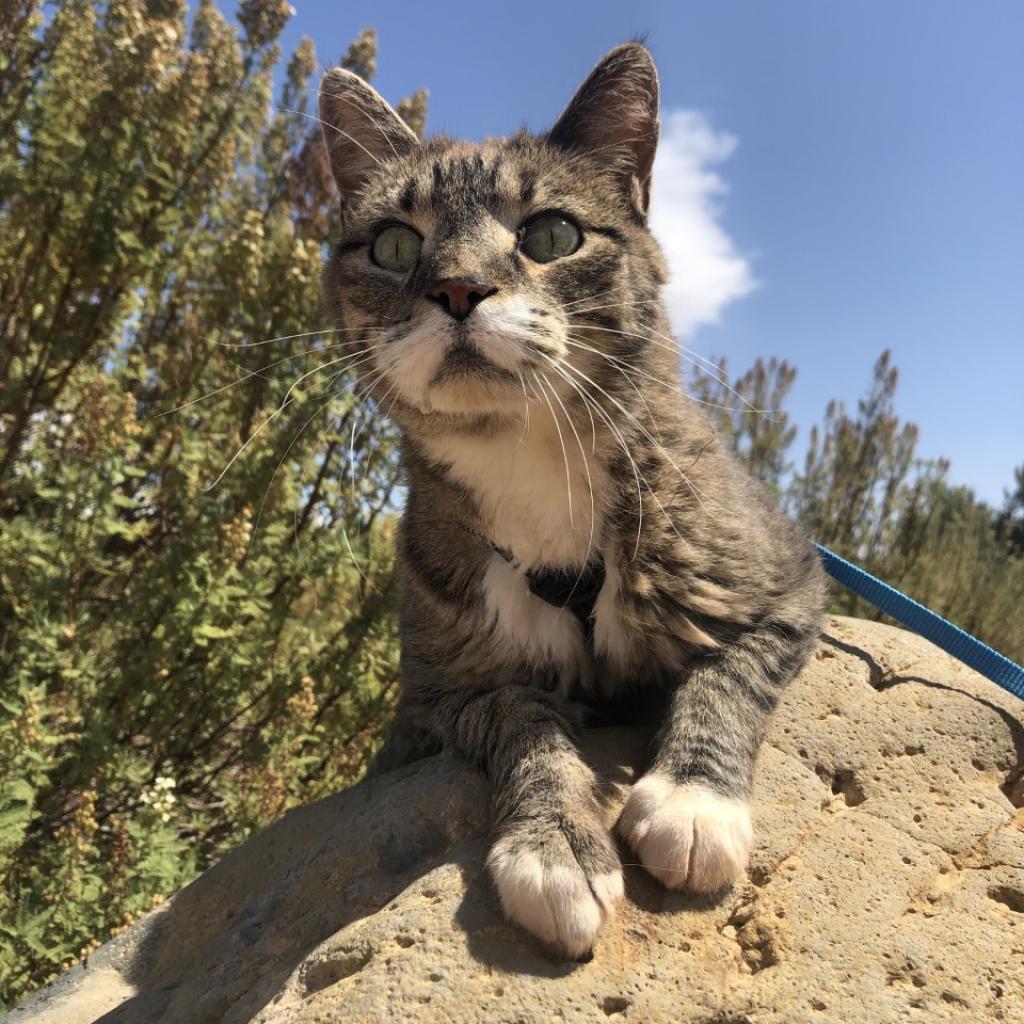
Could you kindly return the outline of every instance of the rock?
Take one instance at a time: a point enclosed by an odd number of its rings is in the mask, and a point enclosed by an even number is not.
[[[158,910],[10,1014],[10,1024],[207,1024],[313,1024],[317,1022],[450,1022],[509,1024],[618,1020],[654,1024],[795,1024],[799,1022],[1024,1021],[1024,732],[1021,703],[913,635],[881,625],[836,617],[829,622],[816,656],[786,694],[763,751],[755,794],[756,845],[747,880],[715,903],[665,892],[634,863],[624,848],[628,900],[602,934],[590,964],[553,963],[529,937],[503,922],[485,871],[488,794],[479,776],[447,757],[433,758],[292,813],[241,847]],[[643,734],[606,728],[588,736],[588,753],[613,785],[618,806],[646,746]]]

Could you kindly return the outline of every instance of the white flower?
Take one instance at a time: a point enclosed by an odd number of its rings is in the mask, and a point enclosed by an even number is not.
[[[176,781],[171,776],[157,776],[152,787],[143,792],[140,798],[142,804],[152,809],[159,817],[162,822],[166,823],[171,820],[173,808],[176,803],[176,796],[170,791],[176,787]]]

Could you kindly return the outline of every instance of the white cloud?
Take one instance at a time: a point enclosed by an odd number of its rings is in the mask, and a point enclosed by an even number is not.
[[[675,110],[663,116],[661,140],[654,165],[651,226],[668,260],[670,275],[664,294],[673,328],[678,335],[689,335],[698,325],[716,322],[725,306],[753,290],[757,286],[748,262],[740,255],[719,222],[719,199],[728,189],[714,168],[732,155],[737,143],[732,135],[714,131],[703,114],[695,111]]]

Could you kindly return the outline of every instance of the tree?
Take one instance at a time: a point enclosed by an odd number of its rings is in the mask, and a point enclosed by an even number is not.
[[[784,363],[761,361],[730,384],[724,359],[691,372],[694,396],[706,403],[708,416],[754,473],[781,493],[785,505],[807,527],[811,535],[1014,658],[1024,658],[1024,466],[1015,472],[1015,489],[998,515],[966,489],[949,485],[947,460],[923,461],[915,457],[917,426],[901,422],[894,409],[898,375],[887,350],[876,362],[868,392],[851,416],[840,402],[828,402],[822,424],[812,426],[801,471],[787,477],[786,454],[796,435],[781,407],[796,372]],[[880,612],[837,585],[832,585],[833,611],[881,619]]]
[[[1014,469],[1014,480],[1013,489],[1005,493],[1004,507],[999,517],[998,526],[1000,536],[1008,545],[1015,555],[1024,556],[1024,464]]]
[[[189,35],[185,0],[61,0],[44,19],[38,0],[7,4],[0,43],[0,732],[0,1005],[5,1005],[151,907],[254,828],[357,777],[389,708],[397,672],[390,508],[398,481],[394,440],[374,410],[351,394],[351,375],[318,306],[322,247],[333,231],[336,206],[307,87],[317,61],[308,40],[288,59],[277,104],[271,104],[278,37],[290,10],[281,0],[242,0],[235,31],[209,0],[195,6]],[[342,59],[367,76],[375,70],[376,39],[366,31]],[[406,105],[423,126],[425,93]]]
[[[767,364],[760,358],[730,386],[726,359],[721,358],[715,362],[694,360],[690,369],[690,392],[692,397],[703,404],[710,420],[730,442],[733,449],[755,476],[778,493],[789,467],[787,453],[796,436],[796,431],[783,407],[796,376],[796,370],[786,362],[771,358]]]
[[[894,412],[894,397],[899,373],[891,364],[891,353],[886,349],[874,365],[871,389],[858,403],[857,416],[850,416],[841,402],[829,402],[822,427],[812,431],[802,471],[794,477],[789,506],[823,544],[835,547],[862,561],[872,561],[872,553],[883,548],[896,511],[898,497],[912,468],[918,432],[914,424],[901,424]]]

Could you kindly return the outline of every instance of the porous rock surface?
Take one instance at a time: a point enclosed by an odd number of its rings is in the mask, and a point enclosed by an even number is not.
[[[1024,1021],[1024,705],[913,635],[884,626],[837,617],[829,620],[817,654],[786,695],[762,754],[754,800],[756,841],[748,878],[715,902],[665,892],[624,851],[627,899],[600,937],[592,962],[580,965],[553,961],[530,938],[504,922],[484,869],[488,807],[486,787],[472,771],[445,757],[433,758],[294,812],[241,847],[169,902],[10,1015],[11,1024],[82,1024],[96,1020],[122,1024],[459,1022],[497,1024],[623,1021],[644,1024],[795,1024],[799,1022]],[[606,728],[589,735],[588,754],[615,786],[613,817],[646,746],[645,735]]]

